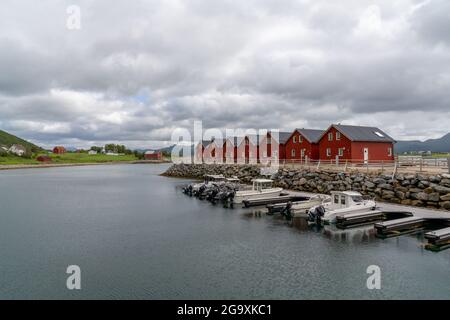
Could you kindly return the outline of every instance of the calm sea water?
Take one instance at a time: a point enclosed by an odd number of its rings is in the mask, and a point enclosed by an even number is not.
[[[166,165],[117,165],[6,171],[0,172],[0,298],[51,299],[129,299],[235,299],[348,299],[450,298],[450,250],[437,253],[428,252],[421,248],[422,239],[412,236],[383,240],[376,239],[368,228],[344,232],[331,229],[321,230],[307,230],[287,225],[283,220],[272,217],[255,215],[252,211],[241,209],[226,209],[182,195],[180,188],[187,180],[166,178],[157,175],[166,169]],[[69,291],[66,287],[67,265],[78,265],[81,269],[81,291]],[[368,290],[366,286],[366,267],[377,264],[381,269],[381,290]]]

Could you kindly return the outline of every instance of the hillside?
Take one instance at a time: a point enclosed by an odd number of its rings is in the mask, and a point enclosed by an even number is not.
[[[10,134],[4,131],[0,130],[0,145],[5,145],[9,147],[14,144],[18,144],[23,146],[29,149],[33,152],[38,152],[42,150],[43,149],[25,140]]]
[[[423,142],[418,140],[404,141],[398,141],[395,146],[396,151],[397,153],[410,152],[420,151],[443,152],[450,152],[450,132],[442,137],[437,139],[429,139]]]

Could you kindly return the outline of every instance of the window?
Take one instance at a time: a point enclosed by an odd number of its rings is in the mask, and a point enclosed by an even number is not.
[[[292,149],[291,152],[291,156],[294,157],[295,157],[296,154],[295,149]]]
[[[345,196],[341,196],[341,204],[344,205],[346,204],[346,200]]]
[[[293,143],[296,143],[297,138],[294,134],[293,139]]]
[[[339,156],[343,156],[344,152],[344,149],[343,148],[339,148],[338,150],[338,154]]]
[[[301,149],[301,157],[304,158],[305,156],[305,149]]]
[[[331,148],[327,148],[326,151],[326,156],[329,157],[331,156]]]
[[[339,197],[340,196],[336,195],[334,197],[334,203],[337,204],[339,203]]]
[[[388,150],[388,156],[392,156],[392,147],[389,147]]]
[[[358,203],[364,202],[363,201],[363,197],[361,196],[352,196],[352,198],[353,202]]]
[[[302,143],[303,142],[303,138],[300,134],[299,136],[299,143]]]
[[[328,134],[328,141],[333,141],[333,134],[334,133],[330,132]]]
[[[377,131],[373,132],[379,137],[383,137],[385,136],[381,133]]]
[[[340,140],[341,136],[341,133],[337,131],[336,134],[336,140]]]

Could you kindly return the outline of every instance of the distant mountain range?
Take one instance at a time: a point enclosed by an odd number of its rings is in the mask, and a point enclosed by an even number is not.
[[[0,131],[0,145],[2,145],[8,147],[8,148],[15,144],[21,145],[30,150],[33,152],[39,152],[43,150],[42,148],[32,143],[13,135],[1,130]]]
[[[450,132],[442,137],[437,139],[429,139],[423,142],[418,140],[404,141],[397,141],[396,146],[395,144],[395,149],[397,153],[411,152],[426,151],[437,152],[450,152]]]

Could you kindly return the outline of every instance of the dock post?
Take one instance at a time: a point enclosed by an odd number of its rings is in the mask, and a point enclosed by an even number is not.
[[[348,161],[348,159],[346,159],[344,171],[347,171]]]
[[[321,162],[320,158],[317,164],[316,170],[319,170],[320,164],[320,160]]]
[[[382,160],[381,165],[382,174],[384,171],[384,160]]]
[[[392,176],[392,179],[394,179],[397,172],[397,161],[394,160],[394,168]]]
[[[423,170],[423,158],[421,158],[420,161],[419,168],[420,168],[419,172],[422,172]]]

